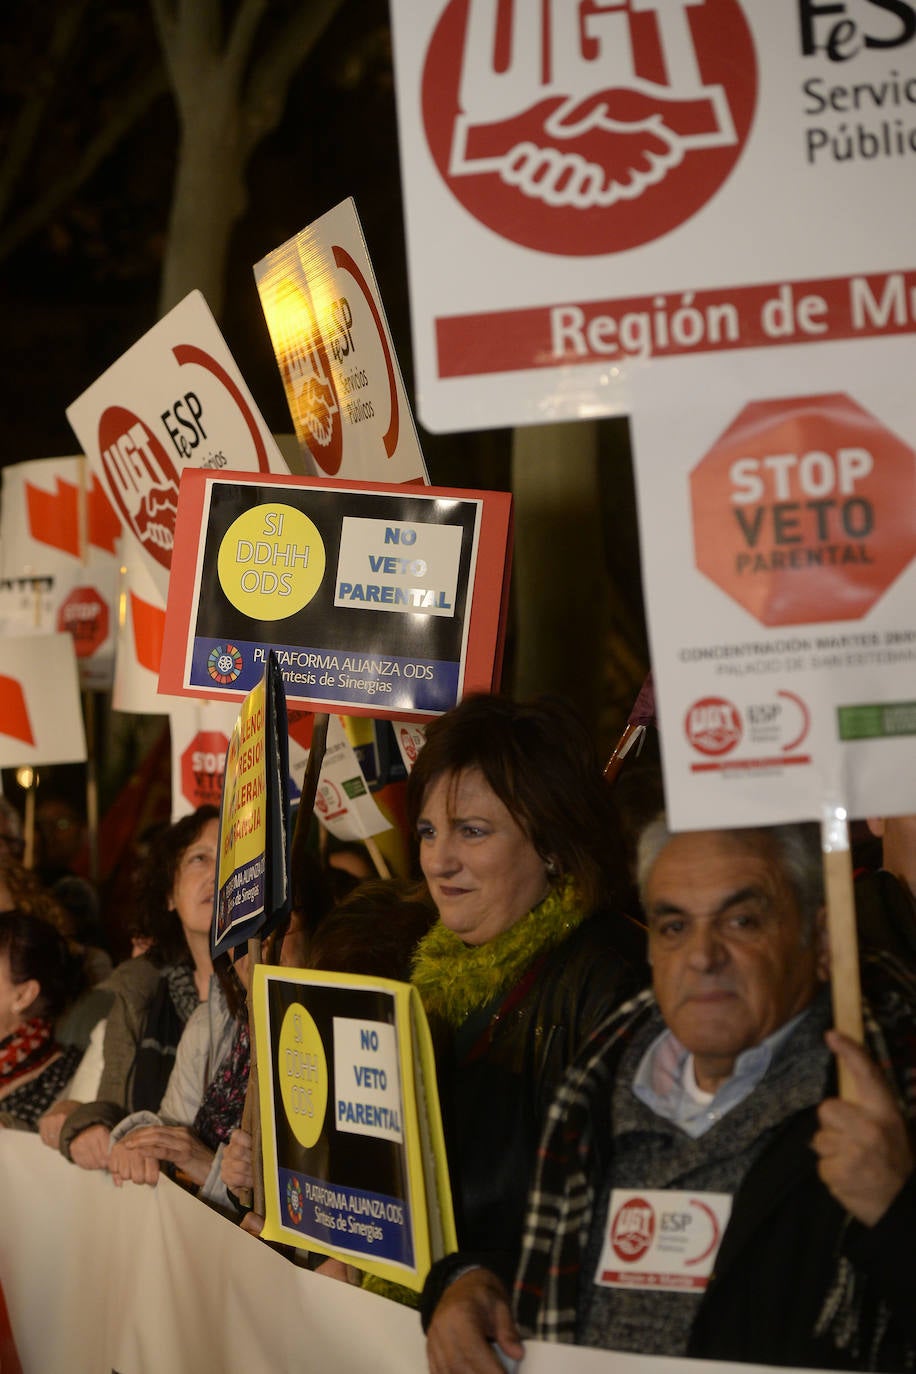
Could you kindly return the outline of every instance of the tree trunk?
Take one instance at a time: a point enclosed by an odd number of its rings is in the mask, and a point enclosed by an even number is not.
[[[513,695],[525,699],[542,692],[559,693],[572,701],[594,729],[600,718],[604,686],[602,664],[610,626],[610,594],[603,551],[596,423],[580,422],[519,427],[513,434],[512,484],[515,506],[515,543],[513,584],[515,643]]]
[[[183,129],[168,230],[160,292],[159,313],[161,317],[194,289],[200,289],[217,321],[221,317],[226,291],[226,266],[232,231],[245,208],[244,168],[238,135],[238,115],[211,105]]]

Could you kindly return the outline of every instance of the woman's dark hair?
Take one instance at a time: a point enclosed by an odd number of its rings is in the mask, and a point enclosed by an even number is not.
[[[197,839],[207,823],[220,817],[218,807],[205,804],[155,836],[137,875],[137,931],[154,942],[146,956],[158,967],[189,960],[189,951],[178,914],[170,905],[170,897],[182,855]]]
[[[40,993],[26,1014],[29,1019],[37,1016],[53,1018],[60,1014],[81,989],[82,977],[80,960],[71,950],[65,938],[47,920],[16,910],[0,913],[0,955],[5,955],[9,962],[11,980],[15,985],[35,979],[40,984]]]
[[[543,697],[526,704],[496,695],[472,695],[427,726],[426,739],[408,780],[406,804],[410,829],[415,830],[428,789],[442,775],[478,770],[545,861],[573,880],[581,901],[591,910],[610,903],[620,904],[627,885],[627,869],[616,810],[590,735],[576,711],[562,699]]]

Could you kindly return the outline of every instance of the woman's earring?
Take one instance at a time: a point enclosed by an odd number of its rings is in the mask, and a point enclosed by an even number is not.
[[[559,864],[556,858],[551,855],[545,862],[546,873],[549,880],[553,881],[560,876],[560,869]]]

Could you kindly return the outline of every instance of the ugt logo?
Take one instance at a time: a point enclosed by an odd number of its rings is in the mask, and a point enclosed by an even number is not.
[[[473,0],[450,0],[430,41],[423,77],[423,117],[430,150],[448,187],[471,214],[502,237],[542,251],[566,255],[597,255],[628,249],[665,234],[698,211],[728,177],[744,146],[756,101],[757,71],[752,39],[739,0]]]

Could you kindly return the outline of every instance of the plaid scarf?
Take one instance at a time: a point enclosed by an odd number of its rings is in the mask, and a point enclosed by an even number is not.
[[[578,1064],[568,1073],[549,1107],[539,1149],[533,1187],[530,1194],[515,1289],[516,1316],[524,1335],[571,1344],[575,1341],[580,1263],[587,1246],[593,1206],[590,1163],[594,1147],[601,1148],[593,1129],[599,1103],[609,1103],[614,1073],[624,1049],[655,1008],[654,994],[648,989],[616,1010],[597,1031]]]
[[[58,1048],[53,1039],[53,1027],[50,1019],[35,1017],[19,1025],[15,1031],[0,1041],[0,1082],[6,1087],[17,1079],[37,1069],[54,1055]]]
[[[654,994],[648,989],[615,1011],[595,1033],[577,1065],[568,1073],[548,1111],[538,1155],[515,1284],[515,1312],[523,1335],[568,1344],[575,1343],[580,1272],[589,1237],[594,1201],[595,1158],[603,1163],[610,1147],[610,1106],[613,1081],[625,1049],[656,1008]],[[899,1066],[916,1064],[913,1052],[913,976],[888,955],[863,959],[863,981],[876,1002],[874,1007],[863,999],[866,1048],[895,1086],[902,1109],[910,1122],[916,1120],[916,1080],[913,1069]],[[839,1259],[835,1280],[824,1301],[815,1334],[828,1337],[862,1368],[881,1369],[881,1340],[889,1314],[881,1313],[869,1350],[859,1350],[859,1317],[865,1298],[863,1283],[846,1258]],[[907,1048],[910,1057],[898,1057]]]

